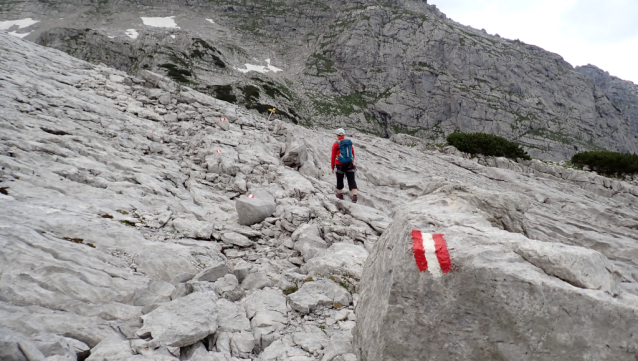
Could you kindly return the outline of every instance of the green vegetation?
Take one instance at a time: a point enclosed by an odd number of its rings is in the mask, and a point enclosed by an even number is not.
[[[482,133],[466,133],[456,132],[449,135],[446,140],[451,145],[463,152],[473,154],[481,154],[486,156],[505,157],[513,159],[520,158],[530,160],[531,158],[519,144],[509,141],[502,137],[490,134]]]
[[[65,237],[62,239],[64,239],[71,242],[79,244],[83,244],[88,246],[92,248],[96,248],[95,245],[94,245],[90,243],[84,243],[84,240],[79,238],[73,238]]]
[[[208,86],[207,88],[213,92],[215,98],[231,103],[236,103],[237,98],[233,92],[233,87],[229,84],[230,85],[224,85]]]
[[[191,80],[186,77],[192,77],[192,73],[190,70],[182,69],[178,68],[175,64],[165,63],[158,66],[165,69],[166,69],[170,78],[177,82],[182,83],[191,83]]]
[[[283,292],[286,296],[287,295],[291,294],[297,291],[298,289],[298,287],[296,286],[286,288]]]
[[[601,151],[588,151],[575,154],[571,159],[572,164],[580,168],[586,166],[602,174],[619,176],[625,174],[634,174],[638,173],[638,155],[634,154],[612,152],[603,150]]]

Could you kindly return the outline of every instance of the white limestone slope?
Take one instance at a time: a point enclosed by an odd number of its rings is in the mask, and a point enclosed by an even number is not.
[[[335,200],[328,152],[334,140],[330,133],[268,120],[182,86],[156,74],[143,72],[137,77],[75,59],[0,32],[0,247],[0,358],[15,359],[69,358],[109,359],[181,359],[355,360],[351,331],[360,316],[353,313],[355,305],[368,303],[355,291],[371,260],[381,252],[376,241],[392,242],[385,229],[398,226],[410,202],[432,196],[427,220],[436,226],[449,225],[451,234],[471,238],[480,252],[495,234],[512,234],[511,252],[524,259],[526,269],[540,268],[569,295],[578,295],[582,286],[630,306],[637,289],[638,269],[638,200],[631,185],[622,182],[578,182],[585,173],[562,177],[539,171],[536,166],[490,160],[495,167],[483,166],[465,158],[354,133],[361,203]],[[276,201],[275,214],[252,226],[240,226],[234,200],[249,193]],[[580,268],[568,271],[551,254],[554,247],[523,247],[527,239],[577,246],[572,254]],[[613,272],[612,282],[604,272],[587,274],[591,251]],[[445,201],[451,204],[442,215],[434,209]],[[180,324],[167,332],[168,324]]]

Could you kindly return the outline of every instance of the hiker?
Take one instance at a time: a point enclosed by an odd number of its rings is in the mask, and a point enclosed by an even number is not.
[[[347,177],[349,188],[353,195],[352,198],[352,202],[356,203],[358,199],[357,194],[358,191],[355,179],[356,168],[354,164],[355,155],[352,141],[349,139],[345,139],[345,130],[339,127],[336,132],[337,141],[332,145],[331,167],[333,174],[336,168],[337,185],[338,193],[336,194],[337,198],[343,200],[344,176]]]

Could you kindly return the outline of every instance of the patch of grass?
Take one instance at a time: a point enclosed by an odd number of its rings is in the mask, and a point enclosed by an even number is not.
[[[588,151],[575,154],[571,159],[572,164],[582,169],[584,166],[588,166],[589,168],[606,175],[615,176],[620,176],[624,174],[634,174],[638,173],[638,155],[625,153],[613,152],[604,150],[600,151]]]
[[[309,277],[311,276],[308,277],[302,282],[305,283],[314,281],[313,277]]]
[[[124,215],[128,215],[129,213],[127,211],[121,210],[116,210],[116,212],[117,212]]]
[[[343,305],[343,304],[336,302],[334,304],[333,302],[333,307],[336,309],[340,309],[346,306]]]
[[[101,214],[101,218],[111,219],[115,218],[111,215],[107,214],[103,214],[102,216]]]
[[[532,159],[521,146],[502,137],[490,134],[482,133],[466,133],[456,132],[449,135],[446,140],[451,145],[463,152],[473,154],[481,154],[485,156],[505,157],[512,159],[520,158],[530,160]]]
[[[127,220],[120,220],[119,222],[128,226],[132,226],[135,227],[135,223],[131,222]]]
[[[298,291],[298,287],[296,286],[291,286],[293,287],[289,287],[282,292],[286,295],[288,295],[294,293],[294,292]]]
[[[91,243],[84,243],[84,240],[85,239],[64,237],[63,239],[77,244],[83,244],[88,246],[92,248],[97,248]]]

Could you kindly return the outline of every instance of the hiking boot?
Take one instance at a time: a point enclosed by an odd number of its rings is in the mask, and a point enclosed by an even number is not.
[[[353,203],[357,203],[358,198],[357,195],[353,195],[352,197],[352,201]]]
[[[336,196],[338,199],[343,200],[344,198],[343,194],[341,193],[337,193]]]

